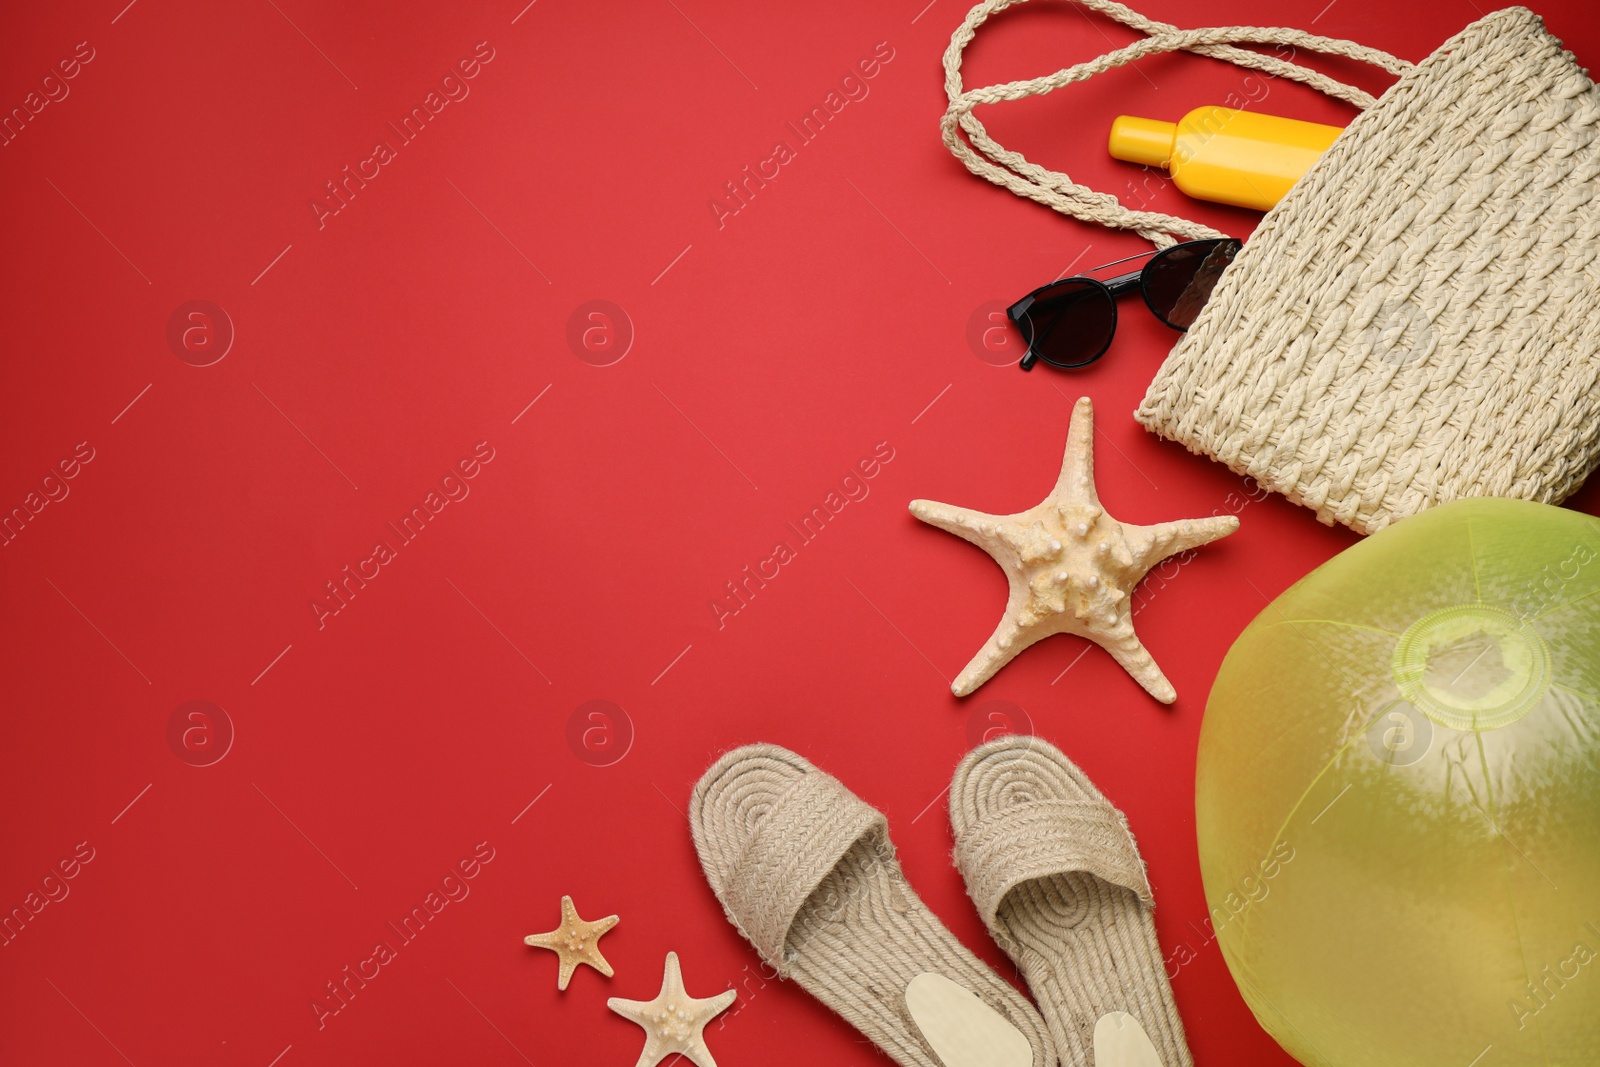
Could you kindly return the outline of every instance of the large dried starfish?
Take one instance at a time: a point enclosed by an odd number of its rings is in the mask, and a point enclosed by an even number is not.
[[[1211,542],[1236,530],[1240,522],[1233,515],[1138,526],[1122,523],[1107,514],[1098,501],[1093,476],[1093,409],[1088,397],[1077,400],[1070,424],[1062,470],[1054,489],[1041,504],[1018,514],[996,516],[926,500],[914,500],[909,507],[913,516],[974,543],[990,554],[1007,574],[1011,590],[1004,617],[991,638],[951,684],[956,696],[968,695],[1028,646],[1054,633],[1073,633],[1102,645],[1154,698],[1167,704],[1176,700],[1176,691],[1133,632],[1131,591],[1151,568],[1170,555]]]
[[[689,997],[684,989],[678,957],[675,952],[668,952],[661,991],[654,1000],[647,1002],[611,998],[606,1002],[610,1009],[641,1026],[646,1031],[646,1041],[636,1067],[654,1067],[669,1056],[681,1055],[700,1067],[716,1067],[715,1061],[704,1040],[703,1030],[710,1021],[733,1003],[737,995],[735,990],[730,989],[712,998],[700,999]]]

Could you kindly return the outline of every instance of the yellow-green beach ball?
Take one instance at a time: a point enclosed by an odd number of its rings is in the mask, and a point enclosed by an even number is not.
[[[1403,520],[1344,551],[1282,594],[1251,623],[1228,653],[1209,698],[1201,734],[1197,772],[1197,833],[1210,919],[1233,978],[1259,1021],[1288,1052],[1308,1067],[1494,1067],[1600,1064],[1600,519],[1564,509],[1521,501],[1485,498],[1455,501]]]

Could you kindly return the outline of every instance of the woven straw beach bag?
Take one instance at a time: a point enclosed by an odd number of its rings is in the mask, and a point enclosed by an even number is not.
[[[991,0],[972,9],[946,52],[945,143],[974,173],[1071,216],[1139,233],[1159,246],[1221,234],[1194,221],[1131,209],[996,144],[972,108],[1050,91],[1154,53],[1187,50],[1309,85],[1363,109],[1315,165],[1260,222],[1193,325],[1165,360],[1135,415],[1147,429],[1205,454],[1314,510],[1321,521],[1369,533],[1427,507],[1463,496],[1503,496],[1556,504],[1575,491],[1600,460],[1600,92],[1534,13],[1514,6],[1474,22],[1417,65],[1360,45],[1280,28],[1222,27],[1182,31],[1105,0],[1074,0],[1147,34],[1142,41],[1043,78],[964,91],[960,77],[961,53],[987,17],[1024,0]],[[1304,50],[1357,58],[1398,76],[1380,99],[1280,57]],[[1233,45],[1277,46],[1277,56]]]

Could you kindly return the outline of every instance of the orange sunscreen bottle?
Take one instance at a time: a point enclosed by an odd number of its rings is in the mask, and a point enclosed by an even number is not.
[[[1123,115],[1113,122],[1109,139],[1110,154],[1120,160],[1167,168],[1179,189],[1196,198],[1265,211],[1274,206],[1342,132],[1342,128],[1216,106],[1196,108],[1175,123]]]

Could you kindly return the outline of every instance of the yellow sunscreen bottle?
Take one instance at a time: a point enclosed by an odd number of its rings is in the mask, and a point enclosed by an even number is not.
[[[1265,211],[1273,207],[1342,132],[1342,128],[1216,106],[1196,108],[1175,123],[1123,115],[1113,122],[1109,139],[1110,154],[1120,160],[1167,168],[1179,189],[1196,198]]]

